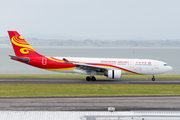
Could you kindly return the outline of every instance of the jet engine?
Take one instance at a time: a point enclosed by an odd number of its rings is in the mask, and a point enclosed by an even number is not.
[[[105,76],[109,77],[107,78],[116,79],[120,79],[122,75],[122,74],[121,70],[109,70],[105,72]]]

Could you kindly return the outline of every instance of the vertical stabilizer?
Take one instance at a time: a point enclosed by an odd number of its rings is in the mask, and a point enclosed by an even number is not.
[[[16,56],[21,57],[28,57],[26,56],[38,57],[43,56],[39,54],[27,43],[17,31],[8,31],[9,36],[14,50]]]

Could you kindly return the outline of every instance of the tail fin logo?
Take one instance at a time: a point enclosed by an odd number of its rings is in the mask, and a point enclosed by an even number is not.
[[[12,37],[11,40],[13,44],[17,46],[22,47],[20,50],[21,53],[24,54],[28,54],[30,50],[31,51],[35,52],[35,50],[24,40],[22,36],[16,35]]]

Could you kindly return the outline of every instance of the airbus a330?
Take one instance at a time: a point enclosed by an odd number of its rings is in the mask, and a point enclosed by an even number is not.
[[[69,73],[85,74],[88,75],[86,78],[87,81],[91,81],[89,80],[95,81],[96,79],[94,75],[103,75],[109,77],[107,78],[116,79],[120,79],[122,75],[132,74],[143,75],[152,75],[152,81],[155,81],[155,75],[164,73],[169,71],[173,68],[166,63],[161,61],[148,59],[133,59],[111,58],[95,58],[73,57],[48,57],[40,54],[35,51],[22,37],[17,31],[8,31],[9,36],[15,53],[15,57],[14,55],[10,55],[11,59],[36,67],[40,68],[45,70],[62,72]]]

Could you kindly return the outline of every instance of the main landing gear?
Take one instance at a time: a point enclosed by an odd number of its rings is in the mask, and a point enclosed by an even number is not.
[[[96,79],[93,75],[92,77],[88,76],[86,78],[87,81],[93,80],[91,81],[96,81]]]
[[[153,75],[152,81],[155,81],[155,75]]]
[[[87,76],[86,79],[88,81],[93,80],[91,81],[96,81],[96,78],[93,76],[96,75],[96,71],[92,70],[90,73],[90,76]]]

